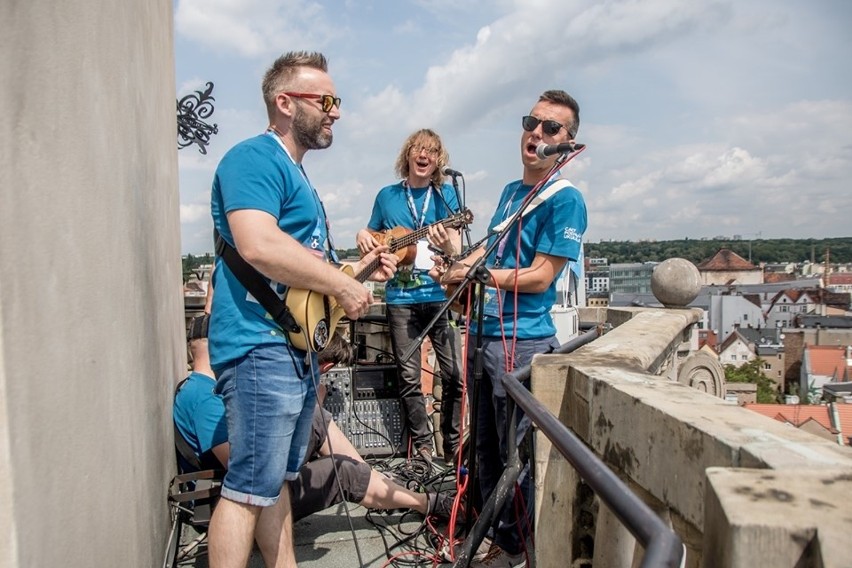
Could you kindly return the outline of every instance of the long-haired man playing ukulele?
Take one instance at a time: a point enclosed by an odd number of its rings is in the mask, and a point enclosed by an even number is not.
[[[458,211],[458,199],[451,187],[443,183],[442,169],[448,164],[448,155],[437,133],[429,129],[421,129],[410,135],[403,144],[395,164],[395,170],[401,181],[383,188],[377,193],[368,227],[358,232],[356,241],[361,254],[367,254],[380,244],[374,233],[399,228],[416,230],[433,225],[428,236],[449,255],[458,254],[461,243],[460,231],[434,224]],[[398,266],[397,274],[386,284],[386,307],[393,348],[400,374],[400,394],[413,444],[415,455],[431,463],[434,448],[421,383],[421,349],[417,349],[407,362],[399,359],[440,309],[445,298],[442,288],[427,273],[432,265],[425,238],[417,244],[417,255],[413,263]],[[428,333],[435,352],[442,380],[441,425],[444,459],[453,463],[459,445],[461,403],[460,339],[457,329],[451,326],[448,317],[442,317]]]

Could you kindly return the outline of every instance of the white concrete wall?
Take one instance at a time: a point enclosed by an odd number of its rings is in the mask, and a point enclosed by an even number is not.
[[[173,470],[171,407],[171,386],[186,367],[183,347],[172,20],[172,3],[167,0],[82,0],[74,2],[8,0],[0,3],[0,274],[0,567],[154,566],[160,563],[167,530],[166,487]]]

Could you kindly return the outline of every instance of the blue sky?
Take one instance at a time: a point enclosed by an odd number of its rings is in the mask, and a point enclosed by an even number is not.
[[[431,127],[443,137],[453,168],[464,173],[466,203],[476,217],[471,237],[481,238],[504,184],[520,177],[520,121],[544,90],[560,87],[573,95],[581,105],[581,124],[577,140],[588,148],[562,171],[584,193],[590,215],[586,241],[695,238],[740,235],[744,238],[823,237],[849,236],[852,207],[852,4],[843,0],[498,0],[471,2],[440,0],[335,1],[269,0],[176,0],[174,21],[177,95],[181,96],[214,81],[215,111],[211,120],[220,127],[205,157],[192,148],[179,150],[182,252],[196,254],[213,250],[208,195],[217,162],[233,144],[263,131],[267,123],[259,87],[264,70],[283,52],[302,49],[323,51],[330,60],[330,72],[343,103],[331,148],[308,153],[303,163],[325,202],[338,248],[353,248],[355,232],[366,225],[376,191],[395,181],[393,162],[404,139],[416,128]]]

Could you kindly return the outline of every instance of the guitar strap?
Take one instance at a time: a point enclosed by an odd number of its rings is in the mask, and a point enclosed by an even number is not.
[[[215,251],[224,261],[239,281],[270,315],[275,322],[284,330],[291,333],[300,333],[301,329],[287,306],[270,287],[262,275],[242,258],[233,246],[223,239],[219,233],[215,230]]]
[[[524,211],[521,217],[524,217],[530,213],[536,208],[558,192],[565,188],[573,185],[570,181],[563,179],[558,179],[534,197],[532,201]],[[492,233],[499,233],[515,218],[511,215],[492,229]]]

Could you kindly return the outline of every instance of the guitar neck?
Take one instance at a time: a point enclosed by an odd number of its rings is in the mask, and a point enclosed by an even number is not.
[[[394,251],[410,246],[425,238],[428,233],[429,228],[439,225],[442,225],[446,227],[458,223],[457,215],[443,220],[416,230],[401,237],[393,240],[391,248]]]
[[[381,266],[381,257],[377,257],[367,265],[358,273],[353,276],[359,283],[364,283],[369,277],[374,272]]]

